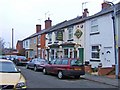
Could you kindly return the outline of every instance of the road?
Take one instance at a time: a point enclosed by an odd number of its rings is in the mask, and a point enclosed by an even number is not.
[[[97,82],[86,80],[85,78],[75,79],[71,78],[61,79],[63,80],[58,79],[55,75],[42,75],[44,74],[40,71],[36,72],[30,69],[26,69],[26,68],[22,66],[19,66],[17,67],[21,69],[21,73],[25,76],[27,83],[28,88],[116,88],[116,87],[109,85],[104,84]]]

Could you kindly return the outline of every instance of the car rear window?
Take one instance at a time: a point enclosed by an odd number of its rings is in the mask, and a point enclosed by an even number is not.
[[[70,65],[73,66],[78,66],[82,65],[81,61],[79,60],[71,60]]]
[[[68,64],[68,60],[62,60],[62,65],[67,65]]]

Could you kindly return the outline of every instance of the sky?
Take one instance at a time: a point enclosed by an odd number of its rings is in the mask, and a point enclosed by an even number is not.
[[[18,40],[22,40],[36,32],[36,24],[40,24],[42,25],[42,29],[44,29],[44,22],[49,16],[52,21],[52,25],[54,25],[61,22],[65,20],[69,20],[77,17],[82,15],[82,12],[84,8],[88,8],[89,14],[90,15],[92,15],[100,11],[101,11],[101,3],[105,0],[0,0],[0,37],[5,40],[3,41],[7,44],[4,46],[8,48],[13,46],[11,45],[12,39],[12,27],[14,30],[14,48],[16,48],[16,44]],[[107,0],[114,3],[115,4],[119,2],[119,0]]]

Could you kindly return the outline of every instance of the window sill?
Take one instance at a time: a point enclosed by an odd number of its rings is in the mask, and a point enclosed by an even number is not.
[[[52,42],[48,42],[48,44],[52,44]]]
[[[91,32],[90,35],[93,35],[100,34],[100,32]]]
[[[42,44],[37,44],[40,45]]]
[[[90,59],[91,62],[100,62],[102,60],[98,59],[93,58],[95,59]]]
[[[68,39],[70,40],[66,40],[69,41],[73,41],[73,39]]]
[[[58,43],[58,41],[53,42],[56,43]]]

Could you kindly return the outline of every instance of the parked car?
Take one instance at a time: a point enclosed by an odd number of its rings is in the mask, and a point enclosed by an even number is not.
[[[81,62],[80,60],[73,58],[68,58],[64,59],[58,59],[52,60],[48,65],[47,63],[43,69],[43,74],[47,74],[51,73],[52,74],[56,74],[60,80],[61,79],[65,77],[63,76],[75,76],[73,77],[78,79],[79,77],[80,79],[80,75],[84,75],[85,73],[84,66]]]
[[[48,61],[44,59],[36,58],[33,59],[29,61],[28,62],[26,65],[27,70],[29,68],[34,69],[34,71],[41,70],[42,70],[45,65],[48,64]]]
[[[6,58],[5,59],[13,61],[13,59],[14,61],[17,55],[7,55],[5,56]]]
[[[14,89],[12,90],[20,89],[20,90],[28,88],[26,86],[26,81],[24,77],[21,73],[19,69],[17,69],[17,68],[13,62],[9,60],[1,59],[0,60],[0,90],[2,90],[11,89],[9,90]]]
[[[14,60],[12,61],[17,65],[26,65],[28,60],[27,59],[25,56],[16,56]]]

